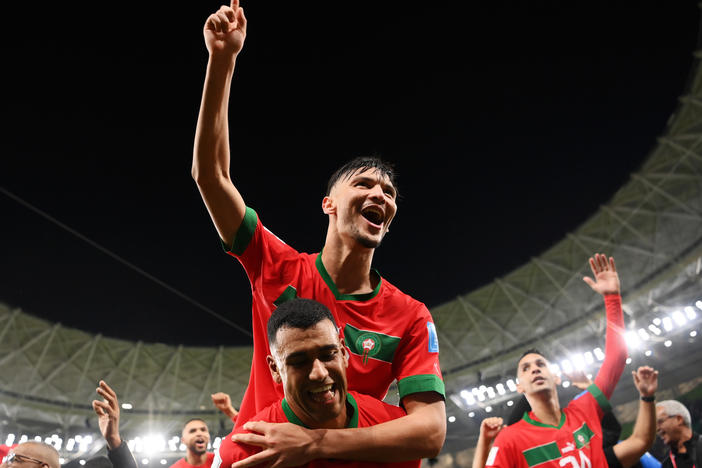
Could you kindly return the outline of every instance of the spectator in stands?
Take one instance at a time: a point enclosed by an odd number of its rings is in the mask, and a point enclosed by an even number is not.
[[[658,403],[656,408],[657,418],[657,428],[658,434],[670,450],[662,461],[663,468],[685,468],[702,467],[702,437],[692,430],[692,424],[689,411],[683,404],[675,400],[666,400]]]
[[[54,447],[43,442],[27,441],[13,447],[7,454],[0,466],[0,468],[28,468],[32,467],[37,468],[42,468],[46,465],[49,468],[60,468],[59,458],[59,454]]]

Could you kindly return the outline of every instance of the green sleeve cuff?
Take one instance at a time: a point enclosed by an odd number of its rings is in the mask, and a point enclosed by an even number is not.
[[[612,410],[611,404],[601,390],[597,386],[597,385],[593,383],[587,389],[588,392],[592,394],[595,399],[602,410],[606,413]]]
[[[445,388],[443,380],[435,374],[423,374],[419,375],[410,376],[398,381],[398,389],[400,398],[414,393],[431,392],[435,392],[441,395],[445,400]]]
[[[222,239],[221,242],[222,246],[226,253],[231,253],[235,255],[241,255],[245,251],[254,235],[258,220],[258,217],[255,211],[251,207],[246,207],[246,209],[244,217],[231,246],[227,245]]]

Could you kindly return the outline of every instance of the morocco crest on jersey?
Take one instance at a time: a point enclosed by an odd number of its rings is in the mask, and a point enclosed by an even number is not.
[[[371,337],[369,337],[362,341],[362,347],[363,351],[362,356],[362,361],[364,365],[367,363],[369,354],[371,353],[371,351],[375,348],[376,344],[375,340]]]

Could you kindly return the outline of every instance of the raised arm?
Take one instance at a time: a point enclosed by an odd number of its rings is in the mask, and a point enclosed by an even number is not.
[[[473,459],[472,468],[484,468],[485,466],[492,443],[499,433],[503,426],[503,419],[499,417],[484,418],[480,427],[479,436]]]
[[[652,445],[656,435],[656,410],[654,398],[657,387],[658,372],[647,366],[637,368],[637,372],[632,372],[634,383],[640,395],[639,404],[639,410],[632,434],[626,439],[612,447],[623,468],[628,468],[636,464],[639,460]]]
[[[595,383],[609,400],[626,364],[627,350],[624,335],[625,330],[621,303],[620,284],[614,260],[611,256],[608,260],[604,254],[595,254],[589,261],[594,278],[584,277],[584,281],[595,291],[604,296],[606,311],[605,359],[595,379]]]
[[[423,392],[405,396],[402,401],[408,415],[384,423],[368,427],[349,429],[308,429],[289,423],[248,422],[242,427],[255,433],[232,435],[232,441],[258,446],[264,449],[259,453],[233,464],[231,468],[241,468],[254,466],[262,463],[273,468],[303,465],[313,459],[338,459],[374,462],[397,462],[437,457],[443,445],[446,432],[445,404],[442,396],[433,392]]]
[[[98,424],[101,432],[107,444],[108,452],[108,456],[114,468],[137,468],[136,462],[133,457],[126,443],[122,441],[119,432],[120,407],[116,394],[112,388],[105,382],[101,380],[96,391],[103,399],[102,401],[98,400],[92,400],[92,406],[98,417]]]
[[[233,184],[230,177],[230,149],[228,113],[231,83],[237,57],[243,46],[246,33],[246,19],[238,0],[232,0],[229,7],[223,6],[215,13],[209,16],[204,26],[204,37],[209,56],[200,110],[196,130],[193,155],[192,175],[195,180],[212,219],[221,238],[227,245],[231,246],[244,216],[246,208],[243,199]]]
[[[236,422],[238,415],[238,411],[232,406],[230,395],[226,393],[222,392],[217,392],[211,395],[213,404],[223,413],[229,417],[232,422]]]

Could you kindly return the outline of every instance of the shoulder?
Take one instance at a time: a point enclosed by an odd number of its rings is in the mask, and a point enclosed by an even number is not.
[[[170,468],[184,468],[188,465],[185,459],[186,458],[181,458],[173,464],[172,464]]]
[[[382,277],[383,286],[382,295],[384,301],[386,302],[385,307],[389,306],[404,309],[405,313],[408,311],[413,311],[414,313],[423,315],[430,316],[427,306],[422,302],[403,292],[384,277]]]
[[[354,398],[358,406],[359,414],[367,414],[372,415],[383,421],[399,418],[406,415],[406,413],[404,409],[396,405],[389,404],[374,397],[353,391],[348,391]]]

